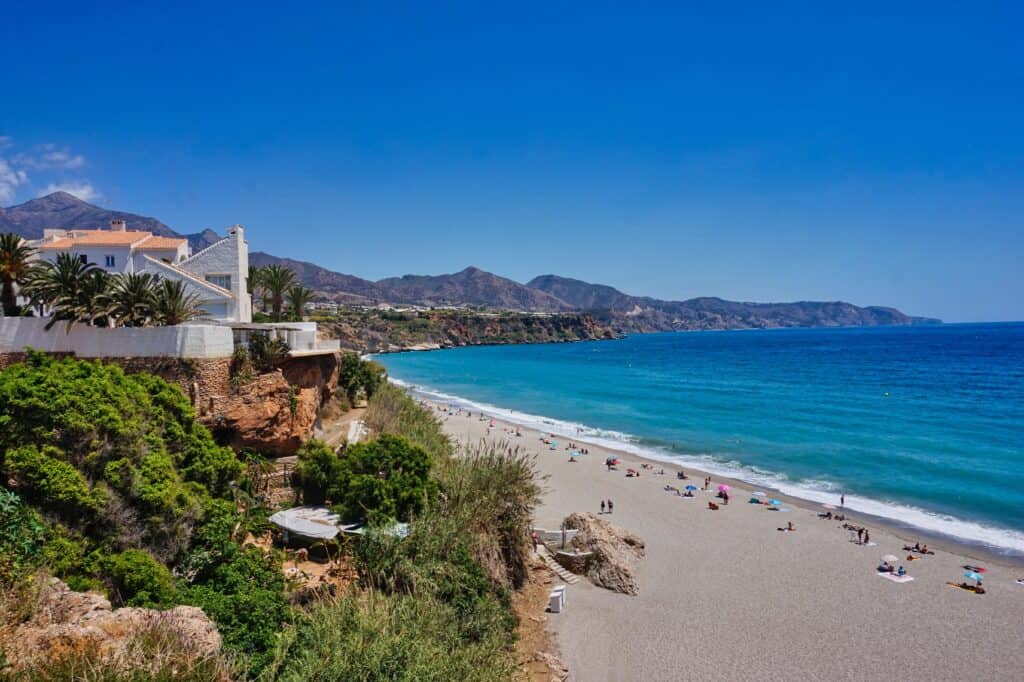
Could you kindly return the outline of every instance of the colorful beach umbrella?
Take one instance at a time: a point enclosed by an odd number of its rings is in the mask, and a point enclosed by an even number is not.
[[[881,559],[883,562],[894,563],[900,560],[897,557],[891,554],[883,555]]]
[[[686,488],[684,489],[692,491],[697,490],[697,486],[690,484],[684,487]]]
[[[780,505],[783,503],[779,500],[774,498],[769,500],[770,505]]]
[[[724,492],[730,490],[730,486],[728,485],[724,485],[724,484],[718,486],[718,490]]]
[[[983,577],[982,575],[976,572],[972,571],[964,572],[964,576],[968,578],[979,582],[982,581]]]

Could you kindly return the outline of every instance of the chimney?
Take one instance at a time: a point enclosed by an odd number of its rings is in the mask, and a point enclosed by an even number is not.
[[[110,227],[111,231],[117,231],[122,232],[126,231],[126,221],[122,219],[115,219],[110,221]]]

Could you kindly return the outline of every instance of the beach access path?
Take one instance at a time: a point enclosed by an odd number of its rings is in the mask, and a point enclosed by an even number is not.
[[[939,549],[936,554],[908,563],[905,537],[859,516],[851,521],[868,526],[874,546],[863,546],[838,522],[819,519],[816,509],[767,490],[769,496],[783,499],[787,513],[748,503],[753,487],[713,477],[712,491],[722,482],[732,485],[730,504],[714,512],[707,507],[715,492],[697,492],[694,500],[663,491],[664,486],[702,485],[704,473],[687,468],[688,481],[675,478],[680,467],[652,461],[667,474],[661,477],[641,468],[642,458],[583,443],[590,453],[570,464],[565,437],[557,437],[557,451],[540,442],[541,433],[523,428],[516,438],[510,424],[459,415],[438,412],[447,433],[460,442],[505,441],[535,455],[539,472],[548,477],[535,525],[555,529],[571,511],[598,512],[601,499],[614,500],[614,514],[602,517],[643,537],[648,555],[638,564],[639,596],[631,597],[594,587],[585,579],[569,588],[567,610],[548,616],[571,680],[584,682],[712,679],[725,680],[1017,680],[1024,669],[1024,586],[1014,582],[1024,576],[1024,568]],[[984,596],[948,586],[946,581],[964,581],[962,564],[987,566]],[[885,554],[895,554],[915,581],[899,584],[878,578],[875,568]],[[616,471],[607,471],[603,462],[612,453],[623,461]],[[641,471],[640,478],[626,478],[627,466]],[[797,532],[779,532],[791,520]]]

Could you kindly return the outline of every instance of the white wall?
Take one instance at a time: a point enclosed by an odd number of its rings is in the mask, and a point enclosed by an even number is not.
[[[89,246],[87,247],[76,247],[70,250],[71,254],[76,257],[84,255],[88,262],[96,265],[110,273],[118,273],[133,272],[132,261],[129,246]],[[50,262],[56,262],[57,256],[65,251],[49,250],[40,250],[40,257]],[[114,267],[109,268],[105,266],[105,255],[114,255],[116,259]]]
[[[30,348],[55,353],[73,353],[79,357],[93,358],[116,357],[158,357],[207,358],[230,357],[233,351],[232,331],[229,327],[202,324],[144,328],[99,328],[75,324],[67,334],[64,323],[58,322],[48,331],[44,330],[47,318],[0,317],[0,353],[21,352]]]

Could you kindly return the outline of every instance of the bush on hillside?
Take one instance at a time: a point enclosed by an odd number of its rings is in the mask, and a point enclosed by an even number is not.
[[[0,487],[0,588],[9,585],[39,561],[42,547],[46,537],[45,527],[37,513],[22,503],[17,495]]]
[[[327,492],[344,518],[366,518],[373,522],[392,520],[407,521],[422,510],[428,498],[437,489],[430,477],[431,458],[424,449],[399,436],[383,435],[376,439],[350,447],[341,459],[340,474],[333,487]]]
[[[57,360],[33,353],[27,363],[15,364],[0,372],[0,475],[14,483],[19,494],[46,513],[53,520],[81,532],[85,538],[98,543],[110,543],[114,550],[146,548],[162,561],[173,561],[182,555],[210,497],[229,495],[231,483],[239,477],[243,466],[229,449],[217,446],[208,430],[198,422],[191,406],[179,388],[149,374],[127,374],[117,366],[71,359]]]
[[[112,602],[115,606],[132,606],[154,608],[166,608],[175,604],[176,590],[174,579],[167,567],[160,563],[150,554],[143,550],[128,550],[102,559],[102,570],[107,580]]]
[[[324,442],[311,438],[298,449],[294,473],[294,480],[301,493],[303,502],[309,505],[322,505],[328,498],[328,490],[335,486],[341,474],[341,459]]]
[[[361,395],[368,400],[372,398],[377,389],[385,380],[386,369],[378,363],[361,359],[358,354],[348,353],[342,356],[339,367],[338,391],[344,394],[349,404],[354,404]]]

